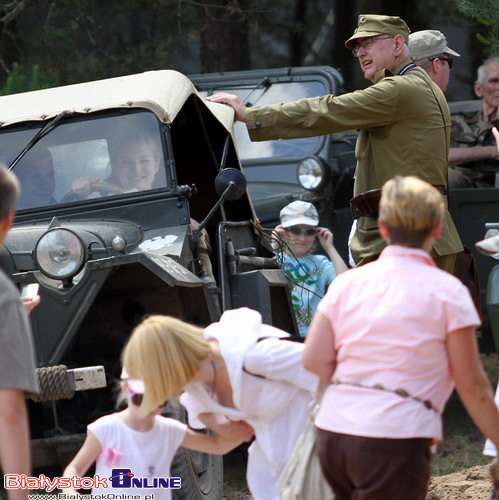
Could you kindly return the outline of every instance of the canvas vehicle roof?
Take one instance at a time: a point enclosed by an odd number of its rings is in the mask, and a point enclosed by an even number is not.
[[[131,75],[10,95],[0,97],[0,127],[27,121],[43,121],[51,118],[64,111],[86,114],[114,108],[142,108],[150,110],[164,123],[171,124],[191,94],[199,95],[188,77],[174,70],[157,70]],[[232,134],[234,117],[232,109],[228,106],[223,106],[199,99],[207,107],[226,129]]]

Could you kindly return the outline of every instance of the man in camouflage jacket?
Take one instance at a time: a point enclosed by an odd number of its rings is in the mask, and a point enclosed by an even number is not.
[[[451,141],[449,155],[449,186],[454,188],[469,187],[490,187],[496,185],[496,176],[499,172],[499,157],[492,131],[493,126],[499,126],[499,55],[486,60],[478,70],[477,80],[474,85],[475,94],[482,99],[482,109],[478,111],[460,113],[452,116]]]

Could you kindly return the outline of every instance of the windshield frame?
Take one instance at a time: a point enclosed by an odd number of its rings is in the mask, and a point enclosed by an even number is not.
[[[276,104],[280,102],[291,102],[296,98],[316,97],[328,94],[331,86],[326,78],[319,74],[296,76],[285,78],[272,76],[269,72],[269,76],[263,79],[261,75],[254,76],[250,79],[227,80],[221,79],[205,82],[197,82],[196,86],[202,97],[218,92],[227,92],[236,94],[242,99],[250,96],[251,105],[258,105]],[[324,147],[327,140],[326,136],[316,136],[304,139],[273,140],[255,143],[251,143],[244,124],[236,122],[234,129],[240,160],[243,165],[253,165],[272,162],[295,162],[306,156],[317,155]],[[272,89],[276,90],[276,86],[289,85],[298,85],[304,85],[311,84],[320,87],[309,95],[298,95],[284,101],[278,98],[272,99]],[[249,155],[245,150],[250,147],[255,154]],[[278,92],[279,97],[282,97],[282,92]],[[260,100],[265,95],[265,102]],[[270,98],[271,102],[266,102]],[[279,151],[284,151],[280,155]]]

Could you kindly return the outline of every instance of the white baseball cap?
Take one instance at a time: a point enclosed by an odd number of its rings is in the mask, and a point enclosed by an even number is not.
[[[315,206],[308,202],[300,201],[294,201],[283,208],[280,212],[280,220],[283,228],[287,228],[292,226],[301,225],[317,226],[319,222],[319,217]]]
[[[416,61],[428,58],[445,53],[453,56],[460,57],[460,54],[449,48],[444,34],[437,30],[422,30],[409,34],[409,46],[412,55],[412,59]]]

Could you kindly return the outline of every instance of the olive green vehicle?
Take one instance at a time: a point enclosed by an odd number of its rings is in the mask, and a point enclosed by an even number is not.
[[[0,250],[0,267],[22,288],[29,283],[39,283],[41,303],[30,313],[42,393],[29,403],[34,467],[66,463],[81,444],[88,423],[115,410],[115,390],[119,379],[121,350],[135,325],[147,314],[167,314],[204,326],[218,319],[225,309],[247,306],[262,312],[263,321],[297,334],[286,277],[274,260],[267,237],[262,233],[247,192],[234,141],[232,112],[225,106],[204,102],[188,78],[175,71],[164,70],[1,97],[0,160],[19,176],[22,191],[13,227]],[[198,499],[222,498],[222,458],[182,451],[177,456],[172,474],[183,478],[179,498]],[[181,408],[167,407],[168,414],[184,420]]]
[[[349,205],[353,190],[353,178],[356,166],[355,154],[356,132],[352,132],[302,139],[280,140],[251,143],[244,124],[236,123],[236,140],[244,172],[248,182],[248,189],[257,215],[263,226],[274,227],[278,224],[280,210],[291,201],[301,199],[314,203],[319,213],[321,225],[329,227],[333,231],[335,246],[347,263],[348,259],[347,240],[353,220]],[[248,106],[272,104],[328,94],[338,95],[342,92],[343,78],[337,70],[328,66],[312,66],[191,75],[191,79],[203,96],[222,91],[237,94]],[[483,238],[483,230],[485,223],[496,219],[499,212],[499,188],[481,188],[477,189],[456,189],[449,192],[449,209],[464,245],[475,254],[480,281],[483,321],[479,337],[481,350],[485,352],[499,351],[499,346],[493,345],[488,312],[485,307],[487,280],[494,263],[492,259],[479,253],[474,243]],[[451,113],[480,109],[481,100],[450,103]]]

